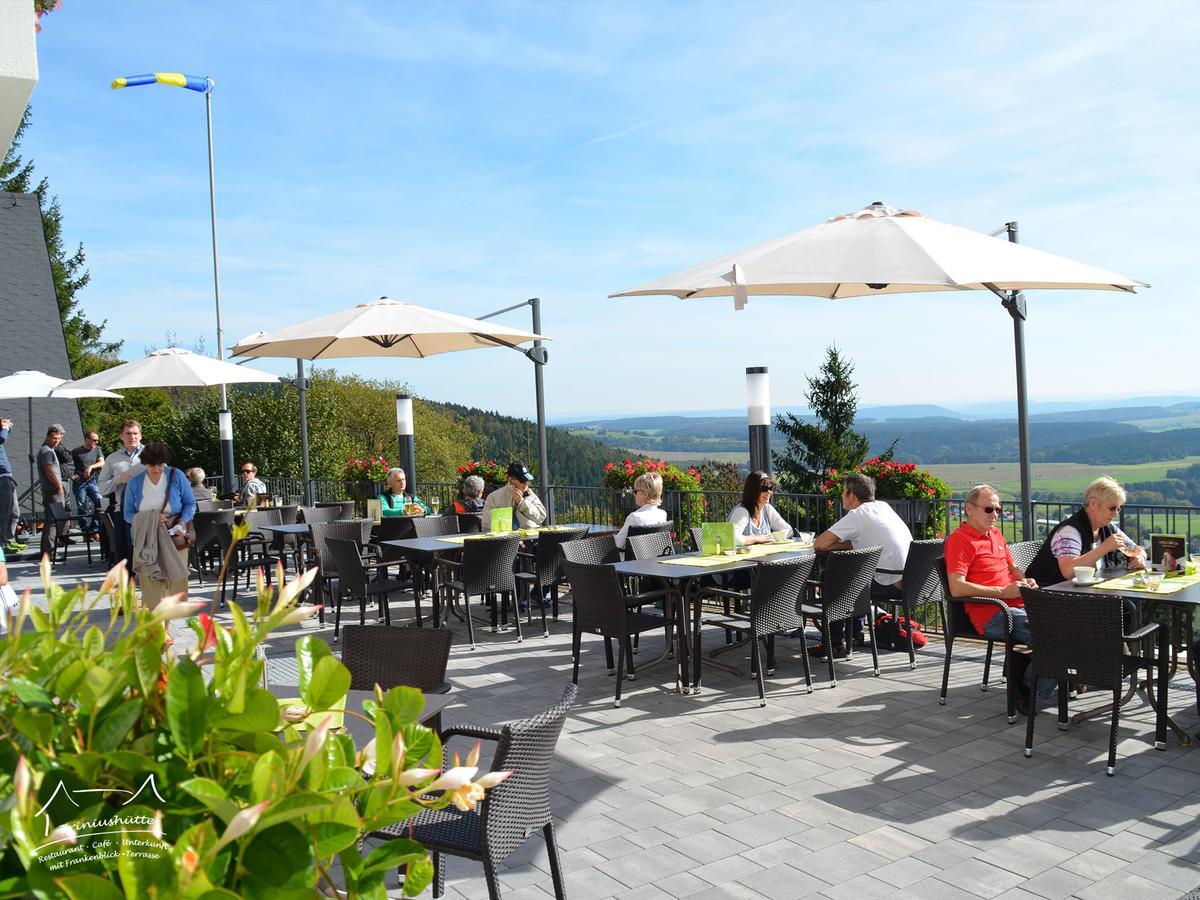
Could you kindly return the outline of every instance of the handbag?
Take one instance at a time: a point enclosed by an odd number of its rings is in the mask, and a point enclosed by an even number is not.
[[[173,544],[177,550],[186,550],[192,548],[196,542],[196,535],[192,521],[180,523],[180,513],[168,518],[168,532]],[[165,492],[160,514],[166,509],[170,493],[170,488],[178,471],[172,467],[167,491]],[[182,532],[171,532],[172,528],[181,523],[183,528]]]

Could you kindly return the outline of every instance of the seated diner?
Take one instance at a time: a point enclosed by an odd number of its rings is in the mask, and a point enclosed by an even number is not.
[[[626,517],[622,527],[614,538],[617,548],[624,550],[631,526],[648,526],[661,525],[667,521],[667,514],[661,507],[663,484],[661,475],[656,472],[645,472],[637,477],[634,482],[634,495],[637,508]]]
[[[408,515],[424,516],[430,513],[430,507],[413,493],[406,492],[406,474],[404,468],[394,467],[387,471],[387,489],[379,495],[381,506],[381,516],[386,517],[396,517]]]
[[[783,537],[790,537],[794,531],[769,502],[775,485],[769,474],[762,471],[753,471],[746,477],[741,503],[734,507],[727,520],[733,524],[734,538],[740,544],[750,545],[770,541],[774,533],[783,532]]]

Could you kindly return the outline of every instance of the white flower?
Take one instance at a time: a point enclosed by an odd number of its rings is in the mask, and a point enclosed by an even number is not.
[[[208,607],[209,603],[204,600],[187,601],[179,599],[185,594],[176,594],[162,599],[153,611],[152,616],[159,621],[166,621],[188,617]]]
[[[308,605],[298,606],[283,619],[281,623],[283,625],[295,624],[311,618],[319,612],[324,606],[320,604],[315,605]]]
[[[396,777],[395,782],[403,786],[410,787],[422,783],[432,778],[438,774],[439,770],[435,769],[414,768],[402,772]]]
[[[50,833],[48,843],[57,843],[62,842],[74,846],[77,842],[77,832],[70,824],[61,824]]]
[[[264,801],[258,804],[242,809],[233,817],[222,836],[209,853],[215,855],[222,848],[229,843],[236,840],[251,830],[257,822],[268,805],[270,801]]]

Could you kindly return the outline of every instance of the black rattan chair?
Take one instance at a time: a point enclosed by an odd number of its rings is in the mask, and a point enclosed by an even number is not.
[[[463,596],[465,618],[472,650],[476,649],[470,603],[471,596],[482,596],[491,606],[491,624],[493,632],[499,631],[496,595],[500,596],[500,608],[506,620],[509,601],[513,602],[518,643],[523,641],[520,618],[515,609],[517,590],[514,568],[520,540],[519,534],[494,537],[476,537],[464,541],[461,562],[440,557],[436,562],[447,571],[440,582],[446,604],[451,594]]]
[[[189,554],[189,561],[196,570],[199,582],[203,583],[206,563],[214,563],[219,568],[221,560],[220,553],[220,545],[217,527],[220,523],[232,527],[234,514],[234,510],[213,510],[209,511],[198,511],[193,518],[193,526],[196,536],[196,541]]]
[[[412,537],[427,538],[457,534],[457,516],[428,517],[407,517]],[[434,563],[434,555],[430,553],[404,550],[395,552],[406,561],[412,574],[414,594],[423,593],[431,582],[430,574]]]
[[[92,546],[93,540],[92,533],[78,527],[78,523],[86,518],[91,519],[91,514],[84,516],[71,514],[63,503],[51,502],[49,506],[50,514],[54,521],[55,533],[55,543],[51,553],[51,563],[66,562],[69,545],[78,539],[85,543],[89,566],[92,562]],[[61,547],[62,553],[62,560],[57,559],[57,552]],[[76,526],[72,528],[72,522],[76,522]]]
[[[944,539],[914,540],[910,544],[903,571],[899,571],[877,568],[876,573],[902,575],[901,597],[896,599],[872,598],[872,604],[889,608],[893,616],[903,615],[908,621],[908,649],[910,669],[916,669],[911,623],[918,605],[940,600],[941,587],[936,568],[937,560],[943,558]]]
[[[592,565],[564,562],[563,567],[571,584],[575,608],[572,639],[573,683],[578,683],[582,633],[599,635],[605,639],[606,655],[611,656],[610,642],[615,640],[618,646],[614,706],[620,707],[625,664],[629,665],[629,678],[636,678],[633,660],[632,637],[663,627],[666,646],[671,646],[673,620],[668,616],[649,614],[631,608],[616,571],[610,565]],[[612,666],[610,658],[609,667],[611,674]]]
[[[465,533],[469,534],[482,532],[482,516],[479,514],[469,513],[467,514],[457,514],[458,526],[460,533]]]
[[[549,793],[549,774],[554,758],[554,751],[566,717],[577,696],[577,687],[568,684],[559,702],[541,714],[495,727],[453,726],[441,734],[445,741],[458,736],[497,742],[491,770],[512,772],[505,781],[488,791],[487,798],[470,812],[462,812],[452,805],[440,810],[422,812],[408,822],[398,823],[372,835],[379,838],[412,837],[431,853],[434,866],[433,897],[440,898],[445,889],[444,854],[482,861],[490,900],[498,900],[500,892],[497,868],[540,829],[546,842],[555,898],[565,900],[565,888],[556,842]]]
[[[1011,544],[1008,545],[1014,564],[1024,572],[1032,563],[1042,544],[1042,541],[1025,541]]]
[[[674,546],[668,526],[648,530],[636,535],[631,527],[626,546],[627,559],[642,560],[674,555]]]
[[[1039,676],[1057,681],[1060,728],[1067,725],[1068,681],[1112,690],[1112,705],[1107,774],[1115,775],[1119,714],[1124,679],[1131,675],[1135,678],[1145,669],[1148,700],[1156,711],[1155,748],[1166,750],[1168,671],[1167,625],[1154,621],[1129,634],[1124,634],[1122,598],[1021,588],[1033,646],[1031,665],[1035,685]],[[1032,756],[1034,725],[1037,708],[1037,691],[1030,695],[1024,755]],[[1141,653],[1129,653],[1125,644],[1141,644]],[[1157,667],[1157,690],[1151,688]]]
[[[403,592],[403,584],[393,580],[370,580],[368,572],[379,564],[367,565],[359,554],[359,544],[352,540],[329,538],[326,542],[326,550],[331,555],[336,577],[331,593],[335,601],[335,625],[333,639],[335,643],[339,640],[340,618],[343,600],[358,601],[360,609],[360,625],[365,625],[366,605],[370,598],[377,598],[379,605],[379,614],[385,625],[390,625],[390,611],[388,595]],[[421,620],[418,603],[418,625]]]
[[[331,522],[337,520],[341,514],[341,509],[339,504],[338,506],[298,506],[298,513],[300,520],[305,523],[310,524]]]
[[[833,620],[850,619],[857,615],[865,615],[869,632],[874,674],[879,677],[878,651],[875,643],[874,624],[871,620],[869,590],[882,551],[882,547],[868,547],[853,550],[833,551],[826,555],[819,587],[819,596],[803,604],[800,611],[820,627],[824,644],[828,651],[826,655],[830,681],[835,688],[837,683],[829,625]]]
[[[702,550],[702,526],[694,526],[690,528],[690,535],[692,539],[694,550],[698,552]]]
[[[316,503],[316,508],[327,509],[332,509],[336,510],[335,520],[352,519],[355,515],[355,501],[351,500],[345,501],[320,501]]]
[[[562,544],[562,551],[564,560],[574,563],[595,565],[616,563],[622,559],[621,553],[616,546],[613,534],[602,534],[578,539]]]
[[[361,541],[362,529],[358,521],[339,521],[315,522],[310,525],[310,541],[315,559],[309,559],[317,565],[318,596],[323,599],[328,595],[331,602],[335,599],[332,591],[333,579],[337,577],[337,568],[327,542],[332,539],[353,541],[357,544]],[[320,612],[320,622],[324,625],[325,617],[324,606]]]
[[[751,642],[752,668],[756,676],[760,705],[765,706],[764,668],[758,643],[763,640],[766,645],[765,675],[773,675],[775,670],[775,635],[780,634],[793,634],[803,629],[804,619],[799,610],[815,560],[813,555],[761,562],[753,569],[748,614],[733,613],[704,619],[704,624],[712,624],[747,635]],[[802,647],[801,652],[807,692],[812,693],[811,669],[806,648]]]
[[[220,605],[227,605],[227,586],[231,576],[233,580],[233,594],[228,602],[236,602],[237,598],[239,577],[243,571],[246,575],[246,587],[248,591],[251,583],[251,574],[259,568],[263,568],[269,585],[272,578],[270,562],[262,548],[251,545],[244,551],[240,542],[231,554],[230,549],[233,543],[232,532],[232,525],[220,520],[214,524],[220,555],[223,565],[228,558],[220,589]]]
[[[562,563],[564,558],[562,548],[564,543],[580,539],[587,534],[588,528],[584,526],[578,528],[549,531],[540,533],[533,553],[519,553],[519,557],[532,564],[533,571],[516,572],[516,577],[526,601],[530,623],[532,623],[533,603],[537,604],[541,613],[544,637],[549,637],[545,609],[542,598],[547,589],[551,590],[552,618],[557,621],[559,614],[559,588],[563,581]]]
[[[385,690],[402,685],[416,688],[428,693],[445,693],[451,690],[446,675],[453,634],[449,629],[387,628],[372,626],[347,625],[343,630],[342,661],[351,673],[350,690],[372,690],[377,683]]]
[[[986,649],[981,691],[987,692],[993,655],[994,641],[977,632],[967,613],[965,604],[969,602],[988,604],[1005,613],[1005,642],[1003,668],[1004,673],[1012,671],[1012,656],[1015,652],[1015,644],[1012,638],[1012,615],[1009,606],[1001,600],[990,598],[957,598],[950,593],[945,559],[935,560],[935,567],[942,590],[943,620],[943,634],[946,645],[945,657],[939,703],[944,706],[947,701],[949,676],[953,647],[956,640],[965,639],[986,642]],[[1008,678],[1006,683],[1007,717],[1010,724],[1016,721],[1016,700],[1017,694],[1016,679]]]

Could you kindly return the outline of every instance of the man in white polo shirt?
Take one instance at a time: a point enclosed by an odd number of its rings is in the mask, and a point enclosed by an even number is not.
[[[866,547],[883,546],[878,568],[903,571],[912,537],[910,530],[887,502],[875,500],[875,482],[868,476],[857,472],[844,477],[842,503],[845,513],[843,517],[815,540],[814,549],[817,553]],[[877,571],[871,586],[871,599],[892,599],[901,597],[901,576]],[[830,636],[835,659],[847,655],[844,639],[844,621],[830,622]],[[855,618],[855,644],[860,645],[863,639],[863,620]],[[810,649],[810,655],[823,656],[829,651],[822,644]]]

